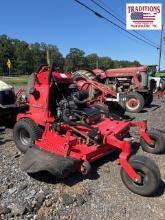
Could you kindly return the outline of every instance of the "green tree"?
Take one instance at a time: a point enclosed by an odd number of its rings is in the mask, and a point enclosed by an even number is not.
[[[132,64],[134,64],[132,65],[139,67],[137,66],[141,66],[140,62],[136,60],[135,61],[134,60]]]
[[[134,66],[140,66],[141,64],[136,60],[131,62],[126,60],[112,60],[109,56],[100,57],[95,53],[90,54],[85,57],[84,51],[77,48],[71,48],[65,59],[56,45],[41,43],[37,43],[28,44],[27,42],[16,39],[12,39],[5,35],[0,35],[0,73],[5,73],[9,71],[6,64],[8,59],[10,59],[12,64],[11,74],[15,72],[19,74],[23,74],[27,73],[29,74],[37,70],[40,65],[47,63],[46,57],[46,53],[49,48],[50,53],[51,61],[55,63],[57,68],[61,69],[59,70],[74,71],[83,68],[88,68],[93,69],[97,67],[105,70],[111,68],[125,67]]]
[[[102,70],[106,70],[114,67],[114,63],[112,59],[109,57],[100,57],[99,62],[99,68],[104,69]]]
[[[129,67],[133,66],[131,67],[136,66],[141,66],[141,64],[137,61],[133,61],[133,62],[125,60],[119,60],[121,61],[115,60],[114,61],[114,68]]]
[[[95,53],[91,54],[90,54],[86,56],[86,67],[92,69],[98,68],[97,67],[99,64],[99,56]]]
[[[77,70],[85,67],[85,56],[84,58],[85,53],[84,51],[77,48],[71,48],[69,52],[66,57],[65,62],[65,70],[68,71],[75,71]]]
[[[5,35],[1,35],[0,38],[0,72],[3,73],[8,72],[7,66],[6,64],[8,59],[11,59],[9,60],[13,61],[14,55],[14,48],[11,40]]]
[[[32,59],[33,71],[36,71],[41,64],[44,64],[40,61],[44,61],[42,60],[43,58],[41,55],[41,51],[43,52],[41,49],[41,47],[39,43],[32,43],[34,44],[30,44],[30,50],[32,55]],[[46,53],[45,56],[45,62],[43,63],[46,63]]]
[[[59,51],[58,47],[53,45],[47,45],[46,48],[49,49],[50,53],[51,62],[54,62],[56,67],[57,68],[61,70],[63,70],[65,60],[64,59],[62,55]]]
[[[13,63],[14,67],[16,70],[18,74],[27,74],[32,72],[33,70],[32,54],[29,48],[29,45],[25,41],[13,40],[13,44],[15,49],[14,57],[14,61]]]

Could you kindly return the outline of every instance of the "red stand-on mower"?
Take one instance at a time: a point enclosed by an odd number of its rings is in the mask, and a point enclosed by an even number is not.
[[[22,169],[28,173],[38,172],[44,170],[48,171],[59,178],[64,178],[73,172],[78,171],[84,174],[89,174],[91,167],[91,163],[106,155],[110,154],[116,150],[120,150],[119,159],[121,167],[121,175],[123,182],[129,189],[135,193],[146,196],[153,194],[158,189],[160,181],[160,172],[156,164],[150,159],[145,156],[135,155],[131,156],[132,149],[131,140],[129,132],[131,127],[138,127],[141,138],[141,145],[144,150],[153,153],[158,153],[163,151],[165,146],[163,136],[157,132],[151,132],[147,131],[147,126],[145,121],[119,121],[107,118],[101,113],[99,109],[92,105],[88,105],[88,92],[84,90],[79,91],[73,81],[70,73],[60,73],[53,70],[53,66],[48,70],[48,66],[41,66],[31,79],[31,85],[28,90],[30,94],[28,98],[29,104],[29,110],[24,113],[18,114],[16,123],[14,129],[14,138],[16,145],[21,152],[25,153],[22,165]]]

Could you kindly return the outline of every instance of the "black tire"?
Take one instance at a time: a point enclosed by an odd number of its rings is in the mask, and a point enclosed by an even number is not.
[[[107,117],[109,117],[115,120],[122,120],[122,118],[124,115],[125,111],[121,105],[120,107],[120,104],[116,102],[112,102],[111,105],[109,102],[107,105],[100,103],[93,104],[94,107],[98,109]]]
[[[35,140],[40,138],[42,134],[42,129],[38,126],[35,123],[35,122],[30,119],[26,118],[22,119],[17,122],[16,123],[14,127],[13,134],[14,140],[17,147],[22,153],[26,153],[26,152],[31,145],[32,145]]]
[[[98,109],[103,113],[104,113],[106,117],[109,117],[109,110],[108,106],[101,103],[96,103],[91,106],[93,106]]]
[[[74,81],[77,81],[82,80],[87,81],[86,78],[85,78],[82,76],[78,75],[74,75],[73,78]]]
[[[75,77],[80,76],[83,78],[83,75],[85,79],[91,80],[95,80],[96,78],[95,74],[91,71],[89,70],[79,70],[73,73],[74,79],[75,81]]]
[[[121,168],[121,177],[123,182],[128,189],[137,194],[144,196],[150,196],[154,194],[157,190],[159,186],[160,182],[160,173],[159,169],[153,160],[141,155],[133,155],[129,160],[130,165],[134,168],[134,170],[138,172],[138,174],[142,177],[142,181],[141,183],[137,183],[132,180],[127,174],[124,170],[125,169]]]
[[[143,150],[149,153],[156,154],[161,153],[165,151],[165,139],[163,135],[158,131],[154,130],[155,131],[147,131],[147,133],[154,142],[154,144],[152,145],[148,145],[142,137],[140,139],[140,144]]]
[[[115,114],[119,116],[119,117],[123,117],[125,113],[125,109],[120,103],[116,102],[111,102],[107,103],[108,105],[110,114],[113,113],[111,114]]]
[[[89,100],[91,100],[96,97],[94,96],[97,96],[97,91],[94,86],[90,86],[89,91],[88,89],[89,93]],[[81,80],[88,81],[84,78],[82,77],[84,76],[76,75],[73,77],[73,80],[77,82]]]
[[[143,108],[145,103],[144,98],[140,93],[136,92],[130,92],[132,93],[128,93],[127,97],[126,106],[126,110],[129,112],[136,113],[140,112]]]
[[[149,94],[144,95],[145,102],[145,106],[149,106],[153,101],[153,94],[151,93],[147,93]]]

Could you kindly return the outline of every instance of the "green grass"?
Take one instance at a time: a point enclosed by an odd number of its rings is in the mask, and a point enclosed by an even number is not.
[[[11,77],[13,76],[9,77],[4,77],[0,76],[0,80],[4,81],[5,82],[10,85],[18,87],[19,86],[23,86],[27,84],[29,76],[27,75],[20,75],[22,76],[17,76]]]

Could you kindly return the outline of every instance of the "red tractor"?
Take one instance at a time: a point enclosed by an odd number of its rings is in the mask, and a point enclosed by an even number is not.
[[[83,77],[74,77],[74,80],[75,82],[78,86],[79,90],[87,90],[89,93],[89,97],[88,102],[89,104],[93,104],[96,103],[96,107],[105,112],[107,116],[111,116],[116,118],[117,119],[128,117],[129,116],[124,115],[125,113],[125,108],[122,106],[125,106],[126,98],[126,93],[117,93],[114,91],[109,87],[108,86],[98,82],[82,78]]]
[[[80,74],[89,79],[98,81],[107,85],[114,91],[118,93],[125,92],[127,92],[127,99],[125,105],[127,111],[132,112],[139,112],[143,109],[144,105],[150,105],[153,100],[153,90],[155,90],[156,84],[155,80],[154,79],[150,79],[148,75],[148,67],[146,66],[142,66],[140,67],[130,67],[126,68],[110,69],[104,71],[100,69],[88,70],[89,69],[84,70],[80,70],[74,73],[74,77],[78,77]]]
[[[94,106],[88,104],[88,90],[78,90],[77,86],[73,83],[73,79],[69,73],[61,73],[53,70],[53,65],[50,69],[46,66],[41,66],[31,79],[28,101],[29,103],[29,109],[27,112],[18,114],[17,118],[17,122],[14,127],[14,139],[17,147],[21,152],[25,153],[22,165],[22,169],[28,173],[33,173],[45,170],[53,174],[59,178],[64,178],[73,172],[78,171],[84,174],[88,174],[91,168],[91,163],[116,150],[120,151],[119,160],[121,167],[121,177],[124,184],[132,191],[137,194],[147,196],[152,194],[158,189],[160,181],[160,173],[156,164],[150,159],[145,156],[135,155],[131,156],[132,150],[131,137],[129,133],[131,127],[138,127],[141,138],[141,145],[144,150],[151,153],[161,153],[164,149],[164,138],[160,133],[152,131],[147,131],[146,121],[120,121],[105,117],[104,113],[101,113],[99,109]]]

